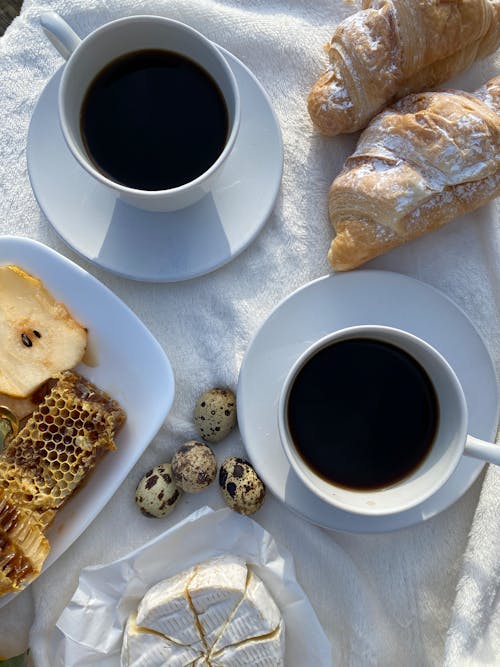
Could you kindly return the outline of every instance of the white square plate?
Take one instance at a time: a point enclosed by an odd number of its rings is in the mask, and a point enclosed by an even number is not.
[[[88,344],[92,365],[79,364],[76,369],[119,402],[127,414],[127,420],[116,439],[117,450],[106,455],[95,468],[84,485],[58,512],[46,535],[52,547],[43,568],[47,569],[73,542],[86,528],[103,508],[161,427],[171,407],[174,396],[174,380],[171,365],[162,347],[134,313],[104,285],[76,264],[41,243],[25,238],[5,236],[0,238],[0,265],[15,264],[39,278],[56,299],[62,301],[77,320],[88,329]],[[1,607],[14,596],[5,596],[0,599]],[[134,361],[140,352],[140,364]]]

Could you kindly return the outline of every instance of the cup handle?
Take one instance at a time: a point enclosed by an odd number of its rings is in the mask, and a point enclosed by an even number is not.
[[[78,46],[82,42],[79,37],[60,15],[55,12],[51,11],[43,13],[40,17],[40,23],[43,30],[53,45],[66,61],[71,54]]]
[[[500,465],[500,446],[492,443],[486,442],[472,436],[468,435],[467,438],[464,450],[465,455],[485,461],[496,465]]]

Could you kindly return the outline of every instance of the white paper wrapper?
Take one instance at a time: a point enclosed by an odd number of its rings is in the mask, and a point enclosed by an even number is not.
[[[253,520],[227,509],[217,511],[204,507],[141,548],[110,564],[86,568],[81,573],[78,587],[57,622],[48,650],[50,667],[75,667],[95,665],[101,667],[119,667],[122,635],[126,620],[145,593],[152,585],[194,564],[224,553],[235,554],[245,559],[265,583],[279,606],[285,620],[286,638],[286,667],[303,667],[308,664],[317,667],[330,667],[332,660],[331,646],[304,592],[297,582],[291,555],[276,543],[270,534]]]

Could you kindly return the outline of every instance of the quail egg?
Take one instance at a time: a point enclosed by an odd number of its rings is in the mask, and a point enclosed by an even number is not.
[[[203,393],[198,400],[194,412],[194,421],[203,439],[211,443],[217,443],[227,436],[234,427],[236,423],[236,398],[234,393],[230,389],[224,388],[213,388]]]
[[[146,473],[137,486],[135,494],[135,500],[138,507],[145,516],[159,518],[166,516],[173,510],[181,495],[181,491],[177,487],[174,481],[171,466],[168,462],[156,466]]]
[[[215,456],[209,446],[203,443],[196,441],[189,441],[180,447],[173,456],[171,464],[174,481],[179,488],[186,492],[193,493],[197,493],[202,491],[213,482],[217,473],[217,464]]]
[[[223,497],[227,505],[239,513],[247,515],[255,513],[262,505],[264,501],[266,489],[264,484],[258,476],[256,472],[249,462],[243,459],[234,457],[229,457],[223,463],[219,472],[219,483]]]

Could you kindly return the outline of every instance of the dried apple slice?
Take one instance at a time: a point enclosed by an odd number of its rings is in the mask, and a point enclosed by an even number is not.
[[[71,315],[64,304],[55,300],[40,280],[14,265],[0,266],[0,393],[18,397],[28,397],[44,382],[55,373],[72,368],[83,358],[87,342],[87,331]]]

